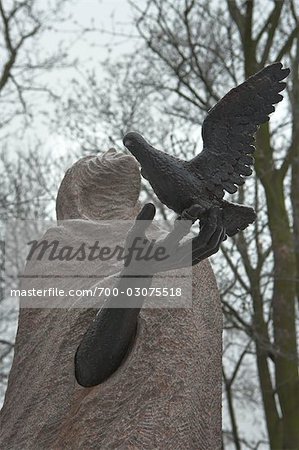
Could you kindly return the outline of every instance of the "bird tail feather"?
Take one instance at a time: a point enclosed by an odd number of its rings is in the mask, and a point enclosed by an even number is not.
[[[254,222],[256,218],[256,214],[253,208],[233,203],[228,202],[224,202],[223,209],[223,213],[224,225],[226,228],[226,232],[228,236],[234,236],[238,231],[243,230],[250,224]]]

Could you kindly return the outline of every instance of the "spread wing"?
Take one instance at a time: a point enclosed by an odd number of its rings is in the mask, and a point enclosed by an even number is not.
[[[249,78],[245,82],[228,92],[209,112],[203,124],[202,133],[204,146],[202,152],[196,157],[187,163],[190,170],[207,183],[207,189],[221,199],[224,195],[224,190],[230,193],[236,192],[238,188],[236,185],[242,185],[245,181],[244,176],[249,176],[252,172],[251,166],[254,162],[252,155],[255,149],[254,145],[254,135],[260,125],[269,120],[269,114],[275,111],[274,105],[284,98],[278,93],[285,88],[286,84],[282,80],[287,77],[290,71],[289,69],[283,69],[281,63],[273,63]]]

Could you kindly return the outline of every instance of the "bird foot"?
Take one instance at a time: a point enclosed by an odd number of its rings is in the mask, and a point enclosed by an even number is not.
[[[178,218],[178,220],[191,220],[193,224],[197,219],[198,219],[202,217],[207,211],[208,210],[202,207],[197,204],[195,204],[190,207],[184,210],[182,213]]]

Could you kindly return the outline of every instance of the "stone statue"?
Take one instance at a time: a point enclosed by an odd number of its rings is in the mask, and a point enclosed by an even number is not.
[[[105,309],[98,312],[93,308],[21,308],[14,358],[4,405],[0,415],[0,448],[11,449],[90,449],[204,449],[221,449],[221,360],[222,316],[217,287],[209,262],[203,259],[216,251],[225,235],[221,214],[215,208],[210,210],[194,243],[195,251],[192,272],[193,308],[162,308],[151,309],[141,308]],[[136,224],[145,218],[151,221],[155,213],[153,206],[149,204],[142,209],[138,200],[140,189],[140,177],[138,164],[132,156],[120,154],[111,149],[101,157],[83,157],[67,171],[57,197],[57,220],[63,222],[47,231],[46,239],[57,239],[66,244],[80,239],[79,226],[83,221],[88,235],[95,234],[99,221],[109,219],[137,219]],[[51,267],[49,263],[32,260],[32,267],[44,285],[43,274],[48,274]],[[116,358],[112,366],[100,350],[104,344]],[[197,219],[202,209],[194,205],[188,212]],[[123,273],[125,268],[110,266],[110,274]],[[63,281],[65,289],[72,287],[75,281],[66,277]],[[110,280],[105,280],[95,281],[103,285]],[[65,270],[62,261],[57,270]],[[101,274],[101,267],[95,265],[97,273]]]
[[[250,166],[255,162],[251,155],[254,151],[254,135],[260,125],[269,120],[269,114],[275,110],[274,105],[284,98],[279,94],[287,84],[281,81],[289,75],[290,69],[283,69],[281,63],[275,63],[268,66],[249,78],[243,83],[226,94],[209,112],[203,123],[202,131],[203,143],[203,151],[190,161],[181,160],[158,150],[153,147],[138,133],[130,132],[123,139],[124,144],[140,163],[142,167],[141,173],[150,183],[161,202],[179,214],[183,214],[192,205],[197,204],[202,207],[201,218],[212,205],[223,208],[224,224],[228,236],[232,236],[240,230],[244,229],[255,220],[255,213],[252,208],[234,204],[223,200],[224,192],[235,193],[240,185],[244,184],[245,177],[252,173]]]

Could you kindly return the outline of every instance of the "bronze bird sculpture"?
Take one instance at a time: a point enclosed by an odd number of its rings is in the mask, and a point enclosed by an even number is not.
[[[226,94],[208,113],[202,125],[203,151],[189,162],[165,153],[153,147],[139,134],[135,132],[130,132],[126,134],[123,140],[124,145],[140,163],[142,176],[148,180],[160,201],[179,215],[183,215],[192,205],[196,204],[206,210],[214,206],[222,208],[224,224],[227,234],[231,236],[244,229],[255,220],[256,215],[252,208],[228,202],[223,199],[225,191],[231,194],[236,192],[239,186],[245,183],[245,177],[252,174],[253,157],[255,140],[254,136],[259,126],[269,120],[269,114],[275,111],[274,105],[284,98],[278,93],[285,88],[286,83],[280,81],[287,77],[290,71],[288,68],[284,69],[281,63],[275,63],[266,67]]]

